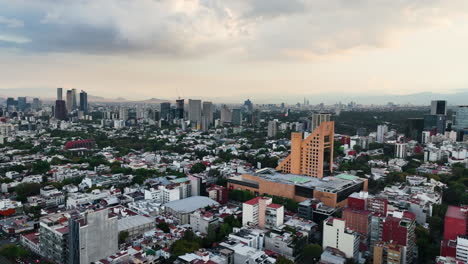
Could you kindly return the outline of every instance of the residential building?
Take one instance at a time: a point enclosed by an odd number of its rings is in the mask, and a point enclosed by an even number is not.
[[[384,143],[385,141],[385,137],[388,132],[388,126],[386,125],[379,125],[377,128],[376,142],[379,143]]]
[[[346,258],[351,258],[357,261],[359,252],[359,235],[355,232],[347,228],[346,227],[345,220],[336,218],[331,218],[323,222],[323,239],[322,248],[326,248],[329,247],[337,249],[343,252],[346,256]]]
[[[265,237],[265,245],[264,249],[269,250],[281,255],[286,258],[296,263],[300,260],[302,255],[302,251],[304,247],[307,243],[307,236],[304,236],[300,231],[295,234],[285,231],[278,231],[274,230],[267,233]]]
[[[267,134],[269,138],[275,138],[277,134],[278,130],[278,122],[275,120],[273,120],[268,122],[268,132]]]
[[[405,159],[407,155],[407,143],[396,143],[395,146],[395,157],[398,158]]]
[[[456,254],[456,259],[463,261],[464,263],[468,263],[468,237],[466,236],[459,236],[457,237]]]
[[[225,186],[213,185],[211,187],[207,188],[207,194],[209,198],[214,200],[221,204],[226,204],[228,201],[228,192]]]
[[[199,210],[197,210],[190,215],[190,225],[193,231],[195,232],[199,232],[203,234],[207,234],[210,227],[211,228],[217,228],[219,224],[219,218],[215,216],[212,212],[207,212]]]
[[[405,247],[406,254],[402,257],[402,263],[411,263],[415,257],[414,255],[416,248],[415,228],[416,226],[416,216],[412,213],[407,211],[401,212],[397,211],[393,211],[388,213],[388,214],[383,221],[382,241],[395,243],[401,246]]]
[[[385,242],[379,242],[374,245],[373,252],[373,264],[403,264],[408,263],[403,261],[403,258],[406,253],[405,251],[405,247],[397,244]]]
[[[76,215],[69,219],[69,238],[68,242],[69,250],[68,264],[87,264],[91,262],[97,261],[107,256],[112,255],[118,251],[118,229],[117,216],[113,214],[107,209],[101,209],[96,211],[86,212],[82,215]]]
[[[304,140],[302,133],[291,133],[291,153],[278,165],[276,169],[286,173],[311,176],[312,177],[321,178],[331,174],[333,170],[333,157],[334,135],[334,122],[324,122],[319,126]]]
[[[277,227],[283,223],[284,219],[284,206],[272,203],[272,198],[268,197],[257,197],[244,203],[242,212],[243,216],[243,225],[249,225],[258,226],[261,228],[268,228]]]

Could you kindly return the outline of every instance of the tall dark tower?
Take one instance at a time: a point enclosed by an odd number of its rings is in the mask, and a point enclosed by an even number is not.
[[[176,118],[179,119],[184,119],[184,99],[180,99],[176,100]]]

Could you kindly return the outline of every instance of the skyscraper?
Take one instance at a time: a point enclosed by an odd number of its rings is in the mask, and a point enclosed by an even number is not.
[[[7,112],[11,111],[16,108],[18,103],[14,98],[10,97],[8,97],[6,102],[7,106],[6,110]]]
[[[78,109],[77,99],[76,90],[74,87],[72,90],[72,110],[74,110]]]
[[[229,123],[231,123],[232,119],[232,113],[230,109],[229,109],[227,105],[222,105],[221,109],[220,120],[222,124]]]
[[[212,126],[213,122],[213,113],[214,111],[212,102],[203,102],[202,117],[202,129],[205,130]]]
[[[189,99],[189,112],[188,110],[189,119],[193,127],[199,128],[201,126],[202,114],[201,100],[195,100]]]
[[[436,101],[431,101],[431,115],[446,115],[447,113],[447,101],[443,100],[434,100]]]
[[[334,135],[334,121],[327,121],[329,122],[324,122],[318,127],[304,140],[302,133],[291,133],[291,153],[275,169],[280,170],[284,173],[299,174],[320,178],[331,174],[333,170],[333,157]]]
[[[67,115],[67,113],[66,104],[64,100],[56,100],[55,105],[55,110],[54,108],[55,113],[54,115],[56,119],[62,120],[66,119]]]
[[[314,131],[317,127],[319,127],[321,123],[330,121],[331,115],[330,113],[322,113],[318,112],[320,113],[314,113],[312,114],[311,123],[311,127],[310,131]]]
[[[184,99],[180,99],[176,100],[176,118],[179,119],[184,119]]]
[[[276,123],[279,123],[275,120],[271,120],[273,121],[269,121],[268,126],[268,131],[267,136],[271,138],[276,137],[278,128],[278,124]]]
[[[170,117],[171,105],[169,102],[164,102],[160,104],[160,118],[163,120],[169,120]]]
[[[232,125],[236,126],[240,126],[242,123],[242,113],[241,109],[233,109],[232,112]]]
[[[73,109],[73,94],[72,90],[67,90],[66,95],[66,108],[68,112],[71,112]]]
[[[128,113],[128,109],[125,107],[120,107],[119,110],[119,120],[127,121],[129,116]]]
[[[246,99],[248,100],[244,101],[244,105],[245,109],[249,112],[252,112],[253,110],[253,105],[251,101],[249,100],[251,99]]]
[[[387,134],[388,130],[388,126],[386,125],[379,125],[377,128],[377,132],[376,141],[379,143],[384,143],[385,141],[385,135]]]
[[[465,140],[464,138],[468,136],[468,105],[464,105],[462,106],[458,106],[455,111],[454,114],[453,121],[453,125],[454,129],[458,132],[460,141],[461,140]]]
[[[39,110],[41,107],[41,102],[39,98],[33,98],[32,108],[35,110]]]
[[[63,88],[57,88],[57,99],[55,100],[63,100]]]
[[[26,97],[18,97],[18,107],[17,107],[19,111],[25,111],[27,107],[27,101]]]
[[[82,112],[87,113],[88,111],[88,103],[87,94],[86,92],[82,90],[80,93],[80,111],[84,111]]]

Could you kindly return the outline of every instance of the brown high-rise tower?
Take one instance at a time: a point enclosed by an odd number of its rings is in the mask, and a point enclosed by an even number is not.
[[[280,170],[284,173],[298,174],[321,178],[330,175],[333,170],[333,158],[334,136],[334,121],[328,121],[320,124],[308,137],[303,140],[302,133],[291,133],[291,153],[275,169]]]

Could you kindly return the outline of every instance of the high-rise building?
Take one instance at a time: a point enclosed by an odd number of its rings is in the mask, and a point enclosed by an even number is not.
[[[206,130],[213,125],[213,118],[214,108],[212,102],[205,102],[207,101],[203,102],[202,119],[202,123],[201,125],[203,130]]]
[[[80,111],[84,111],[82,112],[87,113],[88,111],[88,101],[87,94],[86,92],[82,90],[80,93]]]
[[[433,115],[447,115],[447,101],[443,100],[433,100],[435,101],[431,101],[431,110],[430,114]]]
[[[406,137],[412,140],[415,140],[421,143],[422,141],[422,133],[424,129],[424,118],[408,118],[406,122]]]
[[[385,136],[388,132],[388,126],[386,125],[379,125],[377,128],[377,132],[376,139],[377,143],[384,143],[385,141]]]
[[[395,156],[396,158],[405,159],[407,155],[407,143],[396,143],[395,146]]]
[[[248,100],[244,101],[244,106],[246,111],[251,112],[253,111],[253,105],[251,101],[249,100],[251,99],[246,99]]]
[[[276,137],[278,130],[278,122],[275,120],[273,120],[268,122],[268,131],[267,133],[268,137],[272,138]]]
[[[232,113],[228,106],[226,105],[222,105],[221,110],[220,116],[220,120],[222,124],[231,123],[232,121]]]
[[[69,239],[68,243],[69,247],[69,264],[87,264],[101,259],[114,254],[118,251],[118,234],[117,215],[111,216],[109,210],[103,209],[84,213],[84,215],[80,215],[69,219]]]
[[[17,103],[18,107],[17,107],[19,111],[25,111],[27,107],[27,101],[26,97],[18,97],[18,99]]]
[[[120,107],[119,112],[119,120],[126,121],[127,121],[129,117],[128,108],[124,107]]]
[[[166,120],[167,122],[170,118],[170,116],[171,104],[169,102],[164,102],[160,104],[160,116],[161,120]]]
[[[261,228],[271,228],[278,227],[283,224],[284,220],[284,206],[272,203],[272,198],[268,197],[257,197],[244,203],[242,212],[243,214],[243,225],[251,225],[258,226]]]
[[[9,112],[15,110],[18,104],[18,103],[14,98],[10,97],[8,97],[6,102],[7,106],[6,111]]]
[[[55,118],[61,120],[65,120],[67,116],[67,111],[66,104],[64,100],[56,100],[55,104],[54,113],[55,111],[54,116]]]
[[[321,123],[304,141],[302,133],[291,133],[291,153],[275,168],[285,173],[300,174],[320,178],[331,174],[333,170],[333,158],[334,136],[334,122],[332,121]]]
[[[312,114],[311,123],[311,127],[310,131],[313,131],[318,127],[324,122],[329,122],[331,119],[331,114],[329,113],[314,113]]]
[[[72,91],[72,110],[74,110],[78,109],[77,99],[76,90],[74,87],[71,91]]]
[[[242,113],[241,109],[232,109],[232,125],[235,126],[240,126],[242,123]]]
[[[57,88],[57,96],[56,100],[63,100],[63,88]]]
[[[356,232],[346,228],[345,220],[337,218],[330,218],[323,222],[323,239],[322,248],[326,248],[329,247],[337,249],[343,252],[346,256],[346,258],[351,258],[357,261],[359,253],[359,243],[360,241],[359,236]]]
[[[180,99],[176,100],[176,118],[179,119],[184,119],[184,99]]]
[[[461,140],[466,140],[464,139],[468,134],[468,105],[465,105],[461,106],[457,106],[457,107],[454,113],[453,120],[453,128],[458,132],[460,141]]]
[[[67,90],[66,95],[66,108],[68,112],[74,111],[73,110],[73,91],[71,90]]]
[[[201,127],[202,115],[202,107],[201,100],[197,100],[189,99],[189,103],[188,116],[191,123],[192,127],[199,129]]]
[[[445,133],[446,123],[446,116],[444,115],[424,115],[424,130],[426,130],[430,131],[435,134],[443,134]]]
[[[39,110],[41,108],[42,104],[39,98],[33,98],[32,108],[35,110]]]

